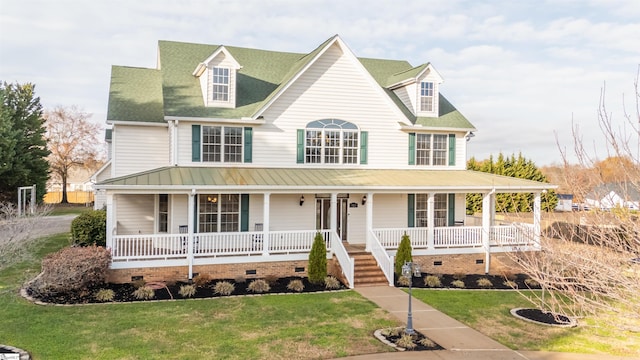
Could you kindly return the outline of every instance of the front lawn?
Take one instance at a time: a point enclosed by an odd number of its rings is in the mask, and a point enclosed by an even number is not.
[[[428,290],[424,289],[413,289],[413,296],[454,318],[513,349],[602,354],[610,354],[622,356],[640,356],[640,336],[637,332],[625,331],[608,326],[605,322],[590,318],[580,320],[580,326],[576,328],[562,328],[552,327],[530,323],[515,318],[509,312],[512,308],[523,307],[531,307],[531,304],[518,293],[513,291]]]
[[[356,354],[391,351],[389,347],[382,344],[372,336],[373,330],[400,325],[395,319],[353,291],[332,293],[261,296],[119,304],[104,304],[81,306],[41,306],[33,304],[16,295],[20,284],[27,272],[32,278],[39,270],[39,261],[24,262],[0,272],[0,343],[26,349],[37,359],[165,359],[221,358],[230,359],[296,358],[333,358]],[[68,233],[42,239],[33,249],[39,258],[68,244]]]

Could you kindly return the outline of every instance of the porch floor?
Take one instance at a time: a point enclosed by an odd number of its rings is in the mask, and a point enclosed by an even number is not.
[[[365,253],[365,244],[351,244],[347,242],[343,242],[343,245],[348,253],[351,255],[362,253]]]

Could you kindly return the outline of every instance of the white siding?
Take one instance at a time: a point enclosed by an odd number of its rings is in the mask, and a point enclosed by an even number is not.
[[[407,227],[408,223],[407,215],[408,213],[408,200],[406,194],[374,194],[373,228],[400,228]]]
[[[455,197],[455,217],[454,221],[464,221],[466,217],[466,195],[464,194],[456,194]]]
[[[417,87],[415,83],[393,90],[394,92],[408,109],[414,114],[416,114],[416,100],[417,92],[416,87]]]
[[[263,208],[264,200],[263,195],[257,194],[250,194],[249,199],[249,231],[254,231],[256,228],[256,224],[264,224]]]
[[[169,233],[179,233],[179,226],[184,225],[188,225],[188,195],[184,194],[175,194],[170,196],[169,227]]]
[[[456,134],[455,160],[455,167],[449,167],[449,169],[455,168],[456,169],[462,170],[466,169],[466,150],[467,142],[465,137],[461,134]]]
[[[270,226],[270,230],[286,230],[315,229],[315,202],[313,194],[305,194],[305,201],[302,207],[298,204],[301,194],[283,194],[281,195],[272,195],[270,199],[270,211],[271,217]]]
[[[117,177],[161,167],[170,165],[169,151],[170,145],[168,132],[168,127],[154,126],[116,125],[114,127],[113,134],[115,142],[114,153],[114,158],[112,163],[113,169],[113,176]]]
[[[117,235],[140,234],[150,234],[155,233],[154,228],[154,219],[155,195],[115,195],[115,200],[117,216]]]
[[[420,78],[415,86],[414,97],[415,95],[415,110],[418,116],[431,117],[437,117],[439,113],[439,78],[435,76],[435,74],[429,71],[428,71]],[[433,106],[433,112],[421,112],[419,107],[420,91],[420,83],[425,81],[433,83],[433,93],[434,97]]]
[[[334,45],[289,88],[264,114],[267,124],[255,128],[253,148],[253,164],[280,166],[302,166],[307,167],[311,165],[296,164],[296,130],[305,128],[308,122],[325,118],[334,118],[352,122],[368,133],[368,167],[382,168],[407,166],[408,136],[402,132],[398,123],[407,120],[386,101],[384,93],[376,90],[368,80],[368,75],[362,73],[342,52],[338,46]]]
[[[205,76],[207,81],[206,88],[206,97],[205,102],[208,106],[223,107],[230,107],[232,108],[236,106],[236,98],[235,94],[236,90],[236,76],[235,63],[229,60],[222,51],[218,56],[210,62],[208,68],[202,76]],[[221,67],[229,69],[229,102],[212,101],[211,98],[213,90],[213,67]],[[202,86],[202,79],[201,84]]]

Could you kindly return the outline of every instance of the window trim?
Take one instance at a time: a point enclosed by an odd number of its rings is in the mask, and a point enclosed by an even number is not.
[[[245,128],[241,126],[206,125],[202,125],[200,133],[200,161],[204,163],[229,163],[236,164],[245,162],[245,147],[246,135]],[[220,143],[205,143],[205,128],[220,128]],[[225,129],[232,129],[230,128],[237,129],[240,141],[234,144],[226,144],[226,138],[227,134]],[[220,149],[219,160],[204,160],[212,155],[205,151],[205,146],[215,146],[218,145]],[[232,147],[240,149],[240,152],[234,154],[240,160],[236,161],[231,161],[227,160],[228,153],[227,150]]]
[[[410,149],[413,153],[413,157],[409,157],[414,159],[414,163],[410,165],[423,166],[430,166],[434,167],[441,166],[450,166],[450,138],[449,134],[433,133],[415,133],[415,137],[413,150],[410,143]],[[429,136],[428,148],[422,150],[419,145],[425,143],[420,141],[420,137]],[[441,164],[434,164],[435,156],[433,156],[437,153],[444,156],[441,161]],[[440,137],[442,147],[437,149],[433,146],[436,144],[436,137]],[[424,156],[420,156],[421,153],[428,153],[428,158]],[[426,158],[426,163],[421,163],[425,160]]]
[[[239,232],[242,230],[243,214],[243,195],[236,193],[213,193],[209,194],[199,194],[197,204],[197,224],[196,228],[199,233],[220,233]],[[201,206],[204,200],[215,204],[212,212],[207,212],[203,214],[215,215],[215,225],[216,229],[213,231],[201,231],[203,223],[201,220],[201,216],[203,215]],[[234,196],[237,198],[237,211],[223,211],[222,204],[225,197]],[[226,222],[223,225],[223,218],[229,215],[235,215],[237,221],[233,222]],[[235,224],[235,229],[222,231],[223,227],[227,226],[230,224]]]
[[[209,98],[212,103],[229,103],[231,99],[230,88],[232,70],[228,67],[214,66],[211,69],[211,93]],[[215,90],[217,86],[227,90],[221,94],[226,97],[226,99],[218,99],[216,95],[220,93]],[[216,82],[216,77],[224,79],[226,78],[226,82]],[[226,74],[216,74],[217,70],[218,71],[226,72]]]
[[[170,206],[171,202],[169,194],[157,194],[156,199],[156,215],[157,213],[155,228],[157,233],[169,233],[170,225]],[[161,206],[162,201],[160,197],[166,197],[166,211],[162,211]],[[166,223],[164,224],[166,228],[163,230],[161,230],[162,222],[162,215],[166,216]]]
[[[434,227],[446,227],[449,223],[449,211],[450,207],[449,203],[450,199],[449,194],[445,193],[436,193],[434,196],[434,207],[433,211],[434,217]],[[414,197],[413,214],[415,227],[428,227],[428,216],[428,202],[429,194],[425,193],[417,193]],[[444,214],[444,216],[437,217],[438,214]],[[437,207],[437,203],[441,205],[440,209]],[[424,208],[418,206],[423,204]],[[443,203],[445,207],[442,207]],[[418,216],[420,213],[422,216]],[[438,224],[439,220],[441,224]]]
[[[302,132],[302,139],[298,136],[298,141],[303,140],[302,143],[302,163],[307,164],[334,165],[355,165],[363,163],[362,140],[363,131],[356,125],[348,121],[337,119],[322,119],[309,122]],[[330,138],[332,142],[337,143],[337,146],[326,146]],[[346,134],[353,134],[355,138],[355,144],[352,137],[347,137]],[[338,133],[336,137],[328,137],[332,133]],[[331,158],[339,160],[335,162],[326,161]],[[308,161],[312,158],[318,158],[320,161]],[[309,132],[315,132],[314,136],[310,137]],[[351,146],[345,146],[351,140]],[[333,149],[338,153],[329,153]],[[316,150],[316,153],[311,153],[310,150]],[[344,160],[348,158],[350,162]]]
[[[420,83],[418,91],[418,112],[423,113],[431,113],[435,112],[435,99],[436,87],[435,82],[423,80]],[[428,101],[429,106],[430,104],[430,109],[426,109],[422,106],[426,104],[422,101],[427,99],[430,98],[430,101]],[[430,84],[430,88],[427,86],[426,90],[422,86]],[[428,94],[430,91],[430,95],[424,95],[423,93],[425,90]]]

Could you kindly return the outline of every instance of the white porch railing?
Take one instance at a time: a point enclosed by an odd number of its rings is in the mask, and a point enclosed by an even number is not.
[[[154,259],[186,258],[187,254],[187,238],[185,234],[158,234],[154,235],[121,235],[113,237],[113,243],[111,248],[113,260]]]
[[[336,257],[342,269],[344,275],[346,279],[349,284],[349,288],[354,288],[355,264],[355,260],[350,257],[341,240],[338,236],[336,232],[331,232],[331,249],[333,253]]]
[[[371,252],[384,274],[387,279],[390,286],[394,286],[394,256],[388,254],[385,248],[379,240],[374,231],[370,232],[371,239],[370,244],[370,248]]]
[[[535,239],[535,229],[533,224],[521,223],[516,223],[518,224],[494,226],[491,228],[490,245],[493,246],[512,246],[533,245],[537,245]]]
[[[409,236],[413,248],[427,248],[427,227],[417,227],[415,228],[395,228],[373,229],[373,233],[381,245],[386,249],[397,249],[398,246],[402,237],[405,233]]]
[[[464,227],[441,227],[435,228],[434,241],[434,247],[437,248],[472,247],[482,247],[482,226],[466,226]]]

